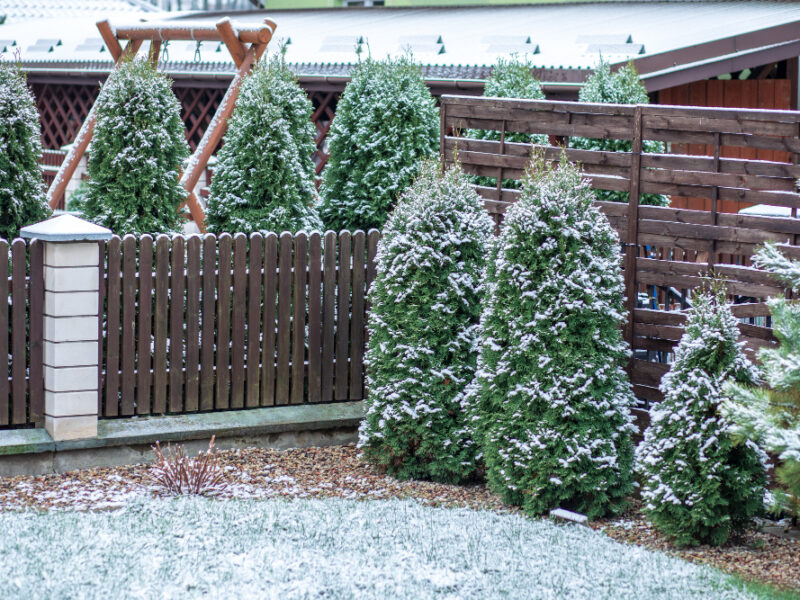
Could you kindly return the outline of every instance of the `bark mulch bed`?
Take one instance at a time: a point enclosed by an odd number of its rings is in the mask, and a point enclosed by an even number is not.
[[[357,448],[350,446],[296,449],[282,451],[263,449],[228,450],[216,453],[227,475],[227,488],[218,496],[224,498],[306,498],[337,497],[360,499],[412,498],[430,505],[516,512],[516,508],[508,506],[482,485],[459,486],[417,481],[398,481],[382,474],[359,460]],[[703,546],[685,549],[677,548],[650,526],[635,503],[627,513],[617,518],[597,520],[590,525],[617,540],[662,551],[693,562],[713,565],[725,571],[787,589],[800,590],[800,540],[786,539],[762,532],[750,532],[720,548]],[[118,508],[135,497],[157,493],[149,479],[146,465],[88,469],[57,475],[0,478],[0,510],[38,509],[47,510],[100,510]]]

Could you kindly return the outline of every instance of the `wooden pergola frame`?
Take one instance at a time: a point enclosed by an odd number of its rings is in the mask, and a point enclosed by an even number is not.
[[[117,68],[122,60],[136,55],[145,40],[150,42],[150,61],[157,66],[162,43],[169,41],[222,41],[230,53],[237,70],[210,124],[180,177],[180,183],[188,192],[186,203],[193,219],[204,232],[204,212],[193,191],[212,154],[221,141],[234,108],[242,81],[263,54],[276,29],[276,23],[268,19],[256,26],[248,25],[235,25],[226,17],[212,26],[181,24],[173,22],[149,22],[113,29],[107,19],[98,22],[97,26]],[[77,135],[75,141],[60,167],[48,191],[47,198],[50,207],[54,208],[63,194],[91,140],[96,122],[96,102],[92,107]],[[121,45],[121,40],[127,40],[125,47]]]

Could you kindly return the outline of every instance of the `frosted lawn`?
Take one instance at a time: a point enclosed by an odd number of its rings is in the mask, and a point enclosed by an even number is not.
[[[640,600],[655,598],[750,598],[734,580],[716,571],[636,547],[622,545],[586,528],[486,511],[426,507],[412,501],[284,500],[237,500],[219,501],[197,498],[137,500],[114,512],[0,512],[0,582],[0,598],[106,597],[165,598],[234,596],[243,598],[636,598]]]

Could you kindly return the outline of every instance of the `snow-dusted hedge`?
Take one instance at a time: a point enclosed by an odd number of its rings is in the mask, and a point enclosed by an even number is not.
[[[367,59],[356,68],[339,101],[328,139],[330,156],[323,174],[321,216],[326,227],[333,230],[382,228],[390,212],[400,195],[411,183],[419,171],[421,161],[435,155],[438,149],[439,125],[438,111],[428,88],[423,81],[421,71],[409,56],[381,61]]]
[[[429,478],[442,481],[460,481],[474,473],[476,448],[467,425],[467,414],[463,406],[464,389],[474,376],[476,341],[482,291],[480,279],[494,225],[481,201],[457,165],[440,177],[436,163],[430,163],[401,199],[386,223],[376,258],[377,275],[370,292],[369,341],[366,357],[368,394],[366,417],[361,426],[359,443],[367,459],[401,478]]]
[[[21,227],[44,219],[51,213],[45,199],[45,193],[39,161],[42,152],[39,119],[34,100],[28,88],[23,73],[15,66],[0,62],[0,237],[10,240],[18,236]]]
[[[259,65],[244,81],[218,157],[218,163],[210,189],[210,195],[206,216],[209,231],[216,232],[292,231],[321,229],[322,225],[316,211],[317,195],[314,181],[315,169],[311,156],[315,149],[315,128],[311,121],[312,105],[287,66],[282,54],[276,54],[265,64]]]
[[[746,526],[752,516],[763,508],[766,457],[753,442],[734,443],[730,420],[720,414],[723,385],[728,378],[743,384],[757,381],[757,372],[745,356],[737,340],[739,335],[737,322],[721,293],[702,292],[694,295],[684,334],[675,351],[675,359],[661,383],[664,400],[650,410],[651,424],[636,452],[637,466],[643,481],[642,496],[645,502],[644,511],[658,528],[681,544],[692,545],[700,543],[723,544],[734,531]]]
[[[594,72],[587,80],[579,93],[579,101],[586,102],[624,104],[644,104],[649,103],[647,92],[639,77],[638,73],[632,63],[624,66],[615,72],[611,72],[609,63],[601,60]],[[631,152],[633,143],[628,140],[598,139],[571,137],[569,143],[570,148],[604,151]],[[598,200],[605,201],[628,202],[628,193],[620,191],[596,190],[595,193]],[[641,194],[640,204],[663,206],[669,205],[669,197],[657,194]],[[665,149],[663,142],[643,139],[642,152],[664,153]]]
[[[86,217],[121,235],[176,231],[180,224],[178,207],[186,199],[186,192],[177,180],[183,162],[189,154],[179,103],[172,91],[170,80],[157,72],[147,60],[128,60],[103,85],[96,103],[97,121],[89,151],[88,167],[90,182],[86,198],[79,208]]]
[[[634,429],[630,412],[634,399],[624,367],[629,351],[619,328],[625,320],[618,236],[595,206],[592,190],[575,166],[563,161],[557,168],[536,164],[523,184],[520,200],[510,208],[488,262],[477,375],[467,394],[475,417],[475,435],[484,448],[484,457],[489,485],[507,501],[522,506],[528,513],[539,514],[559,506],[594,516],[621,510],[632,487],[633,448],[630,436]]]

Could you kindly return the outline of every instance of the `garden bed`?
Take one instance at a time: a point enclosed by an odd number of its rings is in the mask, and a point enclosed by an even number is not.
[[[415,481],[399,481],[381,474],[359,460],[357,449],[353,445],[324,448],[311,448],[282,451],[260,449],[219,451],[220,462],[226,471],[228,486],[222,497],[248,499],[293,498],[341,498],[353,500],[374,499],[414,499],[429,506],[463,507],[501,512],[518,512],[481,485],[457,486]],[[601,529],[613,539],[663,551],[692,562],[709,564],[748,579],[760,580],[787,589],[800,590],[800,541],[780,538],[763,532],[752,532],[719,548],[701,547],[686,549],[677,549],[653,529],[635,506],[619,518],[599,520],[591,524],[594,529]],[[60,511],[71,510],[105,510],[123,507],[155,494],[147,476],[147,465],[77,470],[63,475],[30,476],[0,479],[0,511],[30,508]]]

